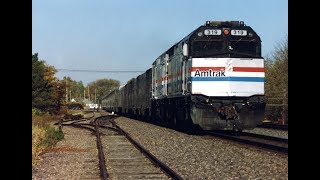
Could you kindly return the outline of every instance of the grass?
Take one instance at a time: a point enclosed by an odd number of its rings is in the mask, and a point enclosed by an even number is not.
[[[42,112],[36,109],[32,109],[32,166],[36,165],[39,161],[40,159],[40,155],[45,152],[50,150],[56,143],[64,138],[64,136],[63,132],[58,130],[58,127],[54,127],[53,124],[54,123],[61,119],[64,115],[69,114],[69,113],[73,115],[77,114],[86,115],[91,115],[91,113],[87,114],[83,113],[83,111],[79,110],[69,110],[65,109],[60,112],[60,115],[51,115],[48,113]]]
[[[64,138],[64,134],[60,131],[51,125],[50,124],[59,120],[60,116],[56,116],[47,114],[46,113],[36,114],[33,113],[32,118],[32,165],[36,164],[40,158],[39,159],[39,155],[47,149],[55,145],[58,141],[63,139]]]

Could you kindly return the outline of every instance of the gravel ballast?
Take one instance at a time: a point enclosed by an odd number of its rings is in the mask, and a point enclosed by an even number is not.
[[[122,117],[118,117],[115,121],[137,141],[159,159],[171,168],[185,179],[288,179],[288,155],[254,147],[214,137],[208,136],[190,135],[166,128]],[[42,161],[37,165],[32,168],[32,179],[99,179],[98,154],[96,143],[96,137],[90,131],[64,126],[63,129],[65,139],[57,143],[55,147],[42,155]]]
[[[98,158],[98,152],[96,142],[96,138],[89,130],[80,129],[64,126],[63,128],[64,136],[64,140],[58,142],[55,147],[49,150],[41,156],[42,160],[40,163],[32,168],[32,179],[95,179],[100,179],[99,163]]]
[[[244,132],[246,132],[258,134],[269,136],[277,137],[285,139],[288,139],[288,131],[286,130],[271,129],[265,128],[256,128],[252,130],[244,130]]]
[[[209,136],[204,136],[190,135],[173,130],[123,117],[120,117],[115,120],[119,126],[129,133],[136,140],[158,158],[165,163],[185,179],[231,179],[236,178],[253,179],[257,178],[268,179],[288,179],[288,156],[283,154],[233,142]]]

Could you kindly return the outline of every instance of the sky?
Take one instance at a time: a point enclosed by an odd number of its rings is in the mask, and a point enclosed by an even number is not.
[[[98,79],[112,79],[119,80],[123,84],[150,68],[154,60],[161,54],[208,20],[231,21],[243,21],[247,25],[252,27],[260,37],[262,41],[262,56],[265,57],[273,52],[275,47],[285,39],[288,34],[288,0],[230,0],[226,1],[208,0],[161,0],[157,1],[145,0],[32,0],[32,54],[37,53],[40,60],[45,60],[47,64],[54,66],[58,71],[55,76],[61,79],[65,76],[70,76],[73,80],[82,81],[85,85]],[[106,71],[142,71],[140,72],[90,72],[66,71],[58,69]]]

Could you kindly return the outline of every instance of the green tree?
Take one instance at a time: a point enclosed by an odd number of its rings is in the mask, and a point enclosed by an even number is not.
[[[111,91],[120,86],[120,82],[118,80],[108,79],[99,79],[95,81],[88,84],[89,89],[90,91],[90,100],[96,101],[95,100],[95,98],[97,102],[94,103],[99,103],[101,102],[101,98],[105,96],[111,92]]]
[[[64,76],[62,81],[63,81],[65,86],[67,87],[68,95],[68,101],[72,100],[70,99],[75,99],[79,100],[84,98],[84,89],[85,89],[83,84],[82,81],[77,82],[77,81],[70,79],[72,78],[68,76]],[[70,96],[71,94],[71,98]]]
[[[282,106],[282,104],[286,104],[286,100],[282,98],[287,97],[288,87],[288,36],[286,39],[280,43],[277,44],[274,51],[271,56],[267,57],[265,63],[266,80],[265,87],[267,100],[266,117],[269,119],[276,120],[282,116],[288,117],[287,110],[287,106]]]
[[[44,61],[40,61],[38,57],[38,53],[35,53],[32,57],[32,107],[34,107],[41,110],[45,110],[49,107],[53,105],[52,101],[50,99],[50,95],[53,90],[53,88],[49,81],[45,79],[45,75],[47,74],[47,69]]]
[[[76,82],[75,88],[74,92],[75,91],[77,99],[78,98],[79,98],[83,97],[83,93],[85,89],[84,85],[82,81],[78,81],[80,82]]]
[[[64,96],[64,91],[61,90],[65,87],[54,75],[57,71],[54,67],[46,64],[44,60],[39,60],[38,53],[32,54],[32,107],[38,109],[42,111],[47,111],[51,113],[57,113],[60,109],[62,103],[62,99]]]
[[[271,59],[270,57],[266,58],[266,91],[267,95],[273,96],[278,95],[283,95],[283,92],[287,92],[288,90],[288,40],[286,36],[286,39],[282,42],[277,45],[274,52],[273,53]]]
[[[62,102],[64,102],[65,92],[65,83],[61,80],[56,80],[52,82],[52,84],[54,88],[54,90],[51,95],[52,100],[54,104],[54,110],[55,112],[59,112],[61,107],[64,103]]]

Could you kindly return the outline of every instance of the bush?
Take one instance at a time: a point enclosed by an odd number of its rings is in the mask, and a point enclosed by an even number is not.
[[[32,128],[32,165],[34,165],[38,159],[38,156],[45,150],[45,146],[42,145],[43,140],[45,139],[45,135],[46,133],[44,129],[37,125],[33,125]]]
[[[265,117],[266,119],[271,120],[275,122],[278,122],[278,119],[281,118],[282,118],[283,114],[283,107],[281,106],[268,106],[267,104],[265,111]],[[286,117],[288,117],[288,114],[286,110]]]
[[[32,108],[32,116],[39,115],[37,116],[42,115],[46,113],[36,108]]]
[[[43,152],[49,147],[54,146],[58,141],[63,139],[64,135],[62,131],[60,131],[49,125],[49,122],[58,120],[58,116],[53,116],[46,113],[42,115],[35,115],[34,111],[33,109],[32,122],[32,165],[34,165],[39,158],[39,155]]]
[[[51,127],[47,126],[44,128],[46,133],[45,132],[45,137],[43,141],[42,140],[42,144],[46,147],[52,146],[56,144],[58,141],[63,139],[64,137],[64,136],[63,132]]]
[[[68,109],[72,109],[77,110],[84,109],[84,105],[85,106],[83,103],[77,102],[69,102],[71,103],[67,103],[66,105]]]
[[[59,116],[55,115],[51,115],[48,113],[43,113],[40,115],[32,115],[32,122],[34,125],[38,125],[42,127],[46,126],[49,122],[51,122],[59,120]]]
[[[70,114],[65,114],[64,119],[78,120],[83,118],[84,116],[85,115],[79,114],[74,115]]]

